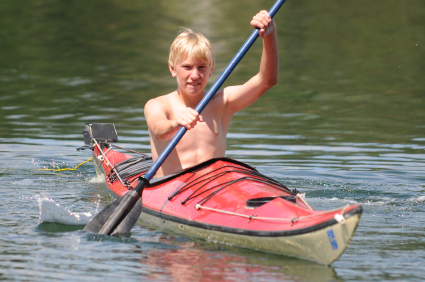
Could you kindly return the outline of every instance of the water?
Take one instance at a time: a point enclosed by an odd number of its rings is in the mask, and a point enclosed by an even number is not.
[[[86,121],[115,122],[121,146],[149,153],[149,140],[142,109],[148,99],[172,91],[176,86],[166,66],[168,47],[180,26],[189,26],[209,37],[216,47],[217,59],[213,81],[251,32],[248,22],[256,11],[269,8],[273,3],[266,0],[240,4],[236,1],[148,1],[130,2],[94,1],[79,3],[54,1],[33,1],[24,5],[16,1],[2,1],[0,12],[0,163],[2,210],[0,218],[0,279],[12,281],[80,280],[85,281],[238,281],[420,281],[424,278],[425,250],[425,116],[424,49],[425,1],[358,1],[354,2],[328,1],[324,3],[288,0],[276,17],[279,31],[280,71],[279,84],[254,104],[234,117],[228,136],[227,156],[246,162],[268,175],[306,194],[308,202],[317,209],[330,209],[350,203],[361,203],[364,209],[360,224],[348,249],[331,267],[296,259],[217,244],[162,231],[142,224],[136,225],[130,235],[116,238],[91,235],[80,231],[86,220],[112,200],[90,162],[73,171],[53,172],[39,169],[72,168],[90,158],[90,152],[78,152],[74,149],[83,144],[82,130]],[[227,85],[242,83],[258,69],[261,44],[256,44],[227,81]]]

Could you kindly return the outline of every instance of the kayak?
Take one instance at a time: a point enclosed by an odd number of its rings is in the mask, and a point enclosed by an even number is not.
[[[191,237],[202,238],[209,241],[301,258],[329,265],[340,257],[348,246],[359,223],[362,211],[361,205],[355,204],[324,211],[316,210],[308,204],[303,194],[295,189],[290,189],[279,182],[262,174],[253,167],[239,161],[228,158],[215,158],[165,177],[152,179],[143,192],[142,199],[142,213],[139,219],[143,223]],[[117,138],[110,139],[94,138],[88,143],[85,136],[86,144],[92,151],[97,176],[103,177],[108,188],[115,196],[122,196],[135,187],[140,179],[154,162],[148,154],[121,152],[123,148],[119,147],[108,141],[117,141]],[[120,151],[113,148],[118,147]]]

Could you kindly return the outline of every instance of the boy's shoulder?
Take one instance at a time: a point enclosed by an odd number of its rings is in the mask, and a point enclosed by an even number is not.
[[[167,115],[167,113],[172,109],[170,100],[172,92],[168,94],[162,95],[151,99],[146,102],[144,109],[145,115],[151,113],[158,113],[158,111],[163,113]]]
[[[171,93],[170,93],[152,98],[153,99],[148,100],[145,106],[152,106],[157,105],[155,106],[162,105],[169,105],[170,103],[170,99],[172,99],[173,93],[172,91]]]

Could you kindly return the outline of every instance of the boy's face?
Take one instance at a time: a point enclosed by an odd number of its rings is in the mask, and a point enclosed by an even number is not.
[[[213,67],[202,61],[198,59],[194,58],[188,56],[181,62],[173,67],[170,64],[169,67],[170,71],[173,77],[176,77],[179,90],[180,91],[189,96],[196,96],[200,94],[204,95],[204,89],[208,81],[208,78],[212,75]]]

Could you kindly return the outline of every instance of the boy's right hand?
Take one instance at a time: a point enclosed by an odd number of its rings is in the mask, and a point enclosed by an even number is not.
[[[189,107],[187,107],[180,115],[176,120],[174,120],[172,124],[173,128],[177,129],[177,127],[182,126],[189,130],[195,127],[198,122],[203,122],[203,118],[202,117],[198,112],[193,109]]]

